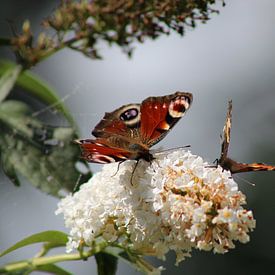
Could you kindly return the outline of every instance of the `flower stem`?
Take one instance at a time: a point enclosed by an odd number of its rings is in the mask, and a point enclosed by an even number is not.
[[[0,273],[13,271],[31,268],[31,269],[35,270],[35,268],[40,266],[43,265],[51,264],[59,262],[67,261],[84,260],[103,250],[107,245],[105,242],[103,243],[97,244],[94,248],[88,251],[82,251],[81,253],[63,254],[56,255],[52,256],[42,257],[36,257],[17,262],[10,263],[2,267],[0,267]]]
[[[4,271],[9,272],[23,269],[30,268],[34,269],[39,266],[48,264],[52,264],[58,262],[66,261],[79,260],[83,258],[84,255],[86,259],[87,258],[93,255],[93,252],[92,254],[91,251],[83,253],[82,257],[79,253],[69,254],[63,254],[38,258],[34,258],[8,264],[3,267],[0,268],[0,272]]]
[[[60,42],[60,44],[59,44],[55,47],[51,49],[46,53],[42,56],[41,56],[37,62],[38,63],[46,59],[52,55],[65,48],[66,47],[70,47],[73,43],[77,41],[77,39],[78,38],[74,37],[70,39],[69,40]]]

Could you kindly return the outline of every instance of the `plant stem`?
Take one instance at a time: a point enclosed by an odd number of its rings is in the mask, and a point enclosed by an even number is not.
[[[93,252],[92,254],[91,251],[83,253],[82,257],[79,253],[69,254],[63,254],[38,258],[34,258],[8,264],[1,268],[0,267],[0,272],[4,271],[9,272],[23,269],[30,268],[35,269],[35,267],[37,267],[41,265],[52,264],[58,262],[66,261],[79,260],[83,258],[84,255],[87,258],[93,255]]]
[[[42,61],[59,51],[65,48],[66,47],[70,47],[70,45],[79,40],[75,37],[72,38],[66,41],[60,42],[60,44],[59,44],[55,47],[48,51],[45,55],[41,56],[39,60],[36,62],[38,63]]]
[[[0,274],[4,272],[8,272],[25,269],[31,268],[31,269],[35,270],[36,267],[43,265],[51,264],[59,262],[67,261],[84,260],[103,250],[107,245],[105,242],[103,243],[97,244],[97,246],[91,250],[88,251],[84,251],[80,253],[64,254],[56,255],[52,256],[42,257],[27,259],[22,261],[10,263],[0,268]]]

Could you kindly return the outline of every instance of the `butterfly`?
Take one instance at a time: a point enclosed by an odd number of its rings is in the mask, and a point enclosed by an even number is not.
[[[155,97],[148,97],[140,104],[131,104],[125,105],[109,113],[105,113],[103,119],[97,124],[92,132],[95,139],[84,139],[75,141],[80,145],[82,152],[82,157],[89,162],[106,164],[104,163],[119,162],[129,160],[136,160],[143,159],[149,162],[154,159],[149,150],[152,146],[162,140],[166,135],[187,111],[190,107],[193,99],[192,93],[182,92],[178,91],[170,95]]]
[[[275,171],[275,166],[267,165],[263,163],[249,163],[251,164],[241,163],[236,161],[228,157],[228,151],[230,140],[231,129],[232,123],[232,101],[229,101],[227,116],[223,130],[223,140],[221,148],[221,154],[220,158],[217,162],[223,169],[228,170],[233,174],[236,173],[255,171]]]

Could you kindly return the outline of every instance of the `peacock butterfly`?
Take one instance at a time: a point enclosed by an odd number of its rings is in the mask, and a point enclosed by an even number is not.
[[[223,140],[221,150],[221,155],[217,162],[223,169],[228,170],[233,174],[236,173],[255,171],[273,171],[275,170],[275,166],[267,165],[263,163],[249,163],[251,164],[241,163],[236,161],[228,157],[228,151],[230,140],[231,129],[232,121],[232,101],[229,101],[227,116],[223,130]]]
[[[183,92],[177,92],[170,95],[155,97],[148,97],[140,104],[131,104],[125,105],[117,109],[110,113],[106,113],[101,121],[97,124],[92,133],[96,139],[88,139],[76,140],[75,142],[79,144],[82,150],[82,155],[88,162],[99,163],[108,163],[129,160],[129,159],[136,160],[143,159],[147,161],[152,161],[153,157],[149,150],[149,148],[163,139],[166,135],[185,113],[190,107],[193,97],[191,93]]]

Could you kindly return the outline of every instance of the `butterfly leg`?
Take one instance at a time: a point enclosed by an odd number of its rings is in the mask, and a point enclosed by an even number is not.
[[[216,159],[213,161],[213,165],[208,165],[204,167],[208,168],[217,168],[218,166],[218,159]]]
[[[131,176],[130,180],[132,187],[133,185],[133,180],[134,174],[139,162],[139,160],[137,160],[134,166]]]
[[[112,177],[116,176],[119,170],[120,166],[124,161],[124,160],[118,162],[117,170],[112,176]]]
[[[75,184],[74,188],[73,189],[73,193],[77,192],[79,189],[81,184],[81,180],[82,174],[79,174],[79,175]]]

